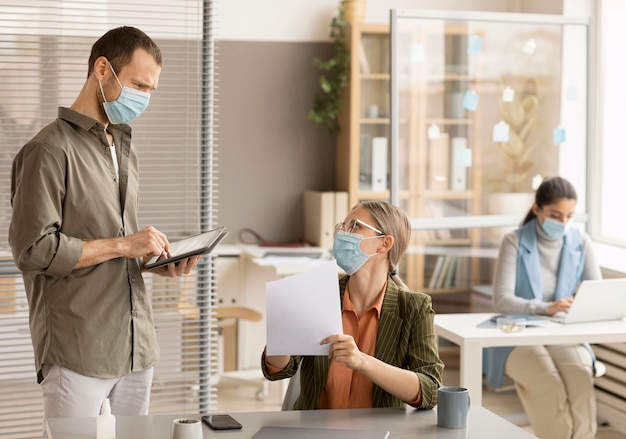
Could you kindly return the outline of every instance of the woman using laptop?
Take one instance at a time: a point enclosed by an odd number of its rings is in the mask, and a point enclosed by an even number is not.
[[[359,203],[335,229],[333,252],[338,264],[348,275],[339,280],[342,309],[343,334],[331,335],[319,343],[330,345],[329,356],[267,356],[263,354],[262,365],[265,376],[272,381],[292,377],[300,366],[301,391],[293,409],[317,409],[391,407],[403,407],[405,403],[418,408],[432,409],[437,403],[437,392],[442,380],[443,364],[438,355],[437,341],[434,329],[434,312],[430,295],[410,291],[397,275],[397,266],[408,245],[411,231],[409,219],[404,211],[386,202],[370,201]]]
[[[534,203],[519,229],[506,235],[502,242],[495,270],[493,304],[496,312],[552,316],[569,310],[575,291],[582,280],[601,278],[601,272],[595,258],[590,237],[571,225],[577,202],[576,191],[570,182],[560,177],[545,179],[537,190]],[[485,350],[484,366],[489,383],[496,388],[501,386],[503,373],[512,379],[535,434],[542,439],[594,438],[596,431],[596,407],[593,380],[593,355],[588,345],[554,345],[493,348]]]

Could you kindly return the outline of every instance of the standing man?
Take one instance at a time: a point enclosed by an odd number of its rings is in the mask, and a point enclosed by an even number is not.
[[[94,43],[90,56],[86,81],[72,107],[58,109],[58,119],[44,128],[18,152],[13,162],[11,196],[13,212],[9,232],[9,240],[15,263],[22,272],[29,304],[29,317],[38,383],[43,387],[44,418],[97,416],[104,398],[110,398],[113,415],[147,415],[153,369],[159,355],[150,301],[142,277],[143,264],[154,255],[169,254],[168,238],[152,226],[138,230],[138,160],[128,124],[146,109],[152,90],[156,89],[162,66],[162,52],[150,37],[134,27],[120,27],[111,30]],[[196,266],[199,256],[154,270],[159,275],[176,276],[188,273]]]

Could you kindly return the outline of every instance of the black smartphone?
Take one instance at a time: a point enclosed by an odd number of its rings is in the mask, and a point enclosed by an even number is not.
[[[229,415],[225,414],[218,415],[204,415],[200,418],[213,430],[231,430],[242,429],[242,425],[237,421]]]

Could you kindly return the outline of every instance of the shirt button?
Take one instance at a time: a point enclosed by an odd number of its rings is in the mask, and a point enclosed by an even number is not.
[[[107,153],[109,150],[110,152],[110,148],[108,145],[106,148]]]
[[[135,282],[135,278],[133,277],[131,277],[130,280],[131,282]]]
[[[131,312],[131,314],[133,317],[137,317],[138,314],[136,310],[133,309]]]

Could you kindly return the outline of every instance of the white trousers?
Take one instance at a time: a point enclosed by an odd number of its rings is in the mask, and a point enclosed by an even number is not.
[[[542,439],[594,439],[597,429],[595,392],[594,390],[591,355],[583,345],[558,345],[554,346],[525,346],[515,348],[508,357],[504,372],[514,381],[518,395],[527,414],[535,435]]]
[[[40,385],[43,393],[44,416],[43,423],[43,439],[47,439],[46,428],[46,419],[58,417],[95,417],[99,415],[101,406],[105,398],[110,398],[111,411],[113,415],[127,416],[148,415],[150,395],[153,372],[152,368],[117,378],[108,379],[88,377],[56,365],[44,364],[42,370],[44,378]]]

